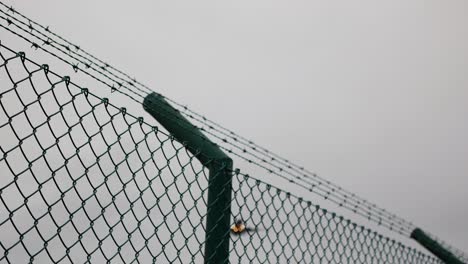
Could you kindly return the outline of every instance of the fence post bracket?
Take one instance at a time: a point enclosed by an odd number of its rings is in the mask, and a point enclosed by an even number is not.
[[[221,150],[218,145],[209,140],[199,129],[188,121],[178,110],[174,108],[166,101],[162,95],[153,92],[145,97],[143,103],[143,108],[153,117],[178,141],[184,143],[189,152],[193,154],[201,163],[209,169],[208,189],[205,243],[205,254],[204,252],[205,263],[210,263],[217,264],[229,262],[229,234],[231,211],[232,173],[233,163],[232,159]]]

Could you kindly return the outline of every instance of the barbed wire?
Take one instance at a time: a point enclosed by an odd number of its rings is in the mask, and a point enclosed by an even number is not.
[[[215,143],[215,145],[228,153],[233,155],[251,164],[253,164],[284,180],[309,192],[320,196],[325,199],[341,207],[352,211],[356,214],[387,228],[403,235],[409,235],[412,230],[388,221],[388,220],[378,215],[373,214],[373,212],[364,207],[360,204],[339,196],[335,192],[322,188],[321,183],[310,185],[304,185],[294,180],[263,165],[254,161],[247,159],[243,156],[221,145]],[[166,118],[171,120],[178,125],[179,128],[183,129],[189,134],[193,127],[187,125],[181,120],[176,119],[164,111],[160,111],[158,114]],[[204,131],[202,128],[194,126],[198,129]]]
[[[11,136],[0,145],[0,166],[6,166],[5,174],[0,181],[0,231],[0,261],[8,263],[111,263],[116,261],[126,263],[198,263],[203,261],[215,264],[212,256],[203,254],[204,234],[209,238],[214,235],[202,225],[210,209],[205,194],[210,185],[204,164],[200,164],[183,143],[112,103],[73,82],[70,77],[57,74],[47,65],[41,65],[27,58],[25,52],[16,52],[0,43],[0,75],[1,86],[0,93],[0,133],[11,132]],[[222,189],[232,191],[232,206],[219,211],[220,216],[232,207],[231,220],[240,216],[256,227],[254,233],[230,236],[230,256],[223,263],[307,261],[313,263],[442,263],[432,257],[344,218],[313,203],[234,169],[230,180],[223,183]],[[225,174],[210,173],[209,178]],[[33,151],[32,146],[38,147],[40,151]],[[226,229],[224,235],[229,236],[230,230]],[[94,122],[92,126],[86,120]]]
[[[335,199],[330,199],[330,196],[338,196],[343,189],[340,187],[334,186],[328,181],[325,182],[314,174],[315,177],[310,177],[307,179],[314,181],[312,184],[303,178],[309,176],[305,174],[300,176],[293,174],[283,167],[279,166],[273,166],[281,172],[283,172],[310,185],[304,188],[309,190],[317,186],[321,186],[328,189],[321,194],[322,197],[341,206],[348,201],[356,204],[351,208],[355,213],[360,209],[365,209],[364,213],[360,212],[359,214],[379,224],[383,222],[389,222],[388,227],[392,230],[396,230],[400,233],[408,235],[411,231],[412,227],[401,221],[392,221],[396,216],[390,215],[385,211],[381,211],[373,204],[369,204],[365,199],[360,199],[357,195],[350,193],[342,195],[340,199],[345,202],[340,202]],[[0,24],[5,29],[31,43],[32,47],[41,49],[49,54],[74,67],[75,70],[79,70],[83,72],[111,88],[111,91],[115,91],[115,87],[108,83],[94,76],[88,72],[76,67],[76,64],[70,62],[65,60],[61,57],[42,47],[38,47],[36,43],[13,31]],[[14,25],[24,32],[44,42],[46,45],[51,46],[60,51],[62,54],[79,61],[76,57],[71,56],[67,53],[74,53],[68,46],[60,45],[66,48],[67,52],[53,45],[53,41],[49,38],[45,40],[17,24],[7,18],[0,16],[0,17],[7,21],[9,25]],[[266,164],[269,163],[264,159],[259,157],[243,148],[229,142],[218,135],[207,130],[204,131],[222,141],[250,155]],[[246,161],[250,163],[272,172],[272,170],[248,158],[241,154],[233,152],[231,149],[225,149]],[[93,68],[97,74],[102,75],[106,78],[112,81],[117,81],[100,71]],[[127,93],[117,90],[137,102],[139,101]],[[125,85],[118,85],[130,91],[133,91]],[[19,13],[11,8],[9,10],[15,14]],[[283,178],[288,178],[278,173],[273,174],[279,175]],[[35,31],[34,27],[29,27],[30,31]],[[133,93],[142,98],[142,94]],[[179,106],[175,101],[168,99],[173,103]],[[188,116],[193,119],[195,116]],[[24,26],[28,24],[22,22]],[[374,213],[378,217],[373,217]],[[342,207],[350,209],[346,206]],[[101,69],[105,70],[107,67]],[[185,107],[183,109],[189,109]]]
[[[169,98],[164,97],[170,102],[185,116],[199,123],[202,130],[220,141],[219,145],[225,150],[243,160],[291,182],[322,197],[367,219],[406,236],[415,228],[414,224],[386,210],[331,182],[277,154],[243,137],[181,104]],[[0,26],[31,44],[32,48],[39,49],[72,66],[74,70],[82,72],[110,88],[112,92],[118,92],[138,102],[153,90],[133,77],[107,63],[57,34],[15,10],[0,1],[0,5],[7,9],[0,12],[8,17],[0,16],[3,20],[7,21],[8,26]],[[71,62],[64,59],[60,56],[30,40],[22,35],[7,27],[13,25],[23,32],[43,42],[43,46],[49,46],[76,62]],[[80,63],[95,73],[93,74],[79,67]],[[225,144],[242,152],[236,152],[220,144]],[[17,15],[28,22],[19,20],[13,15]],[[105,81],[94,75],[99,75],[111,82]],[[310,191],[315,188],[322,192]],[[300,181],[306,185],[301,184],[295,181]],[[123,93],[122,88],[128,91]]]
[[[357,208],[364,207],[368,210],[377,215],[379,219],[383,218],[392,224],[389,226],[401,226],[400,230],[406,229],[406,235],[409,235],[414,226],[409,222],[390,213],[384,209],[379,208],[376,204],[370,203],[366,200],[318,176],[314,173],[299,174],[299,175],[288,173],[288,169],[292,169],[297,166],[289,163],[289,161],[276,155],[276,158],[270,154],[272,152],[260,147],[251,141],[245,144],[245,139],[229,130],[231,137],[234,141],[238,142],[237,138],[242,139],[239,143],[245,146],[250,146],[250,148],[256,152],[267,156],[268,160],[257,156],[244,148],[230,142],[218,135],[207,130],[204,130],[208,133],[218,139],[252,156],[267,165],[272,165],[281,172],[285,172],[296,179],[302,180],[313,187],[317,185],[323,186],[328,189],[327,192],[340,193],[342,192],[341,197],[345,200],[353,200],[358,204]],[[73,51],[69,46],[75,47],[77,51],[85,52],[83,49],[79,49],[77,45],[75,45],[54,33],[46,27],[39,24],[26,17],[10,7],[8,10],[14,14],[19,14],[22,18],[27,19],[30,23],[19,22],[28,27],[31,32],[36,30],[32,24],[41,28],[68,44],[57,44],[68,52],[54,46],[53,43],[59,43],[42,33],[41,34],[48,39],[45,40],[31,33],[30,34],[51,46],[62,52],[63,55],[69,55],[68,53],[73,53],[84,59],[90,59],[79,55],[78,52]],[[206,120],[205,124],[211,129],[221,133],[222,136],[229,136],[221,130],[217,130],[206,123],[208,122],[220,128],[225,129],[219,125],[205,118],[195,112],[171,99],[166,97],[172,103],[191,114],[183,113],[190,118],[202,123]],[[109,68],[115,70],[121,74],[122,72],[86,52],[88,56],[105,65],[100,67],[103,71]],[[119,77],[111,73],[112,76],[116,77],[121,81],[126,81],[141,92],[144,90],[138,88],[130,81]],[[102,72],[91,67],[94,70],[99,74],[112,81],[117,81]],[[249,162],[258,166],[260,164],[245,157],[239,153],[238,156]],[[132,81],[142,86],[148,92],[152,90],[138,81],[134,78]],[[280,162],[279,160],[288,163],[285,168],[283,163],[275,166],[272,162]],[[119,86],[131,91],[131,89],[120,82]],[[83,64],[87,64],[71,55],[70,57]],[[75,70],[79,70],[77,64],[67,63],[72,65]],[[316,182],[312,184],[308,181],[304,181],[303,177]],[[116,88],[104,82],[107,86],[111,87],[111,91]],[[202,117],[202,121],[194,116]],[[25,29],[20,27],[25,32],[29,32]],[[260,153],[257,149],[264,150]],[[13,24],[11,20],[7,23]],[[127,79],[129,75],[124,74]],[[142,94],[137,94],[142,98]],[[34,41],[31,45],[35,46]],[[262,169],[266,166],[260,166]],[[304,171],[303,167],[299,168]],[[366,213],[366,217],[370,214]],[[4,14],[8,14],[2,11]],[[271,169],[266,170],[271,171]]]
[[[27,17],[13,8],[6,5],[0,1],[0,4],[10,12],[19,16],[25,20],[28,21],[30,25],[34,25],[36,27],[30,26],[31,30],[35,30],[35,27],[40,28],[46,32],[50,35],[55,37],[61,41],[66,44],[58,44],[69,51],[79,55],[79,52],[81,52],[86,56],[79,56],[89,61],[96,61],[102,65],[100,66],[108,70],[110,69],[123,76],[128,80],[130,80],[140,85],[148,91],[146,92],[152,92],[152,90],[124,72],[116,68],[102,60],[93,55],[85,50],[81,49],[80,46],[76,45],[64,38],[50,30],[48,26],[46,27],[42,25]],[[52,39],[50,40],[57,43],[60,43]],[[73,47],[77,52],[76,52],[69,47]]]
[[[373,204],[368,205],[367,201],[362,199],[358,199],[353,207],[349,207],[343,204],[350,200],[351,200],[358,196],[354,194],[346,194],[338,200],[332,198],[330,197],[337,196],[336,192],[341,192],[342,188],[337,188],[333,185],[329,190],[325,191],[325,196],[323,192],[321,196],[328,200],[333,202],[345,208],[350,209],[362,216],[381,225],[385,226],[392,230],[397,230],[400,234],[409,235],[412,229],[412,226],[407,224],[403,221],[392,221],[395,217],[394,215],[386,216],[387,212],[375,209],[379,209]],[[68,55],[66,52],[54,46],[52,41],[42,39],[36,35],[33,34],[10,20],[7,20],[8,24],[13,24],[23,31],[24,33],[28,33],[33,36],[37,38],[47,44],[62,52],[63,55]],[[233,153],[237,156],[245,160],[262,168],[267,169],[270,173],[272,170],[260,165],[260,164],[249,159],[240,154],[236,153],[229,149],[229,152]],[[316,184],[311,184],[312,188],[317,186],[326,186],[331,184],[328,180],[325,185],[323,181],[317,181],[316,177],[311,179],[316,181]],[[72,65],[76,65],[67,61],[66,61],[60,57],[41,47],[38,47],[65,62]],[[100,71],[93,68],[98,74],[102,75],[106,78],[115,81],[109,76],[104,74]],[[113,89],[115,87],[99,79],[100,82],[105,84]],[[27,40],[31,43],[33,47],[37,48],[37,45],[33,42],[23,37],[23,39]],[[231,145],[246,152],[244,148],[241,148],[232,143]],[[286,171],[284,168],[277,166],[275,167],[281,171]],[[266,164],[266,161],[248,152],[256,158],[265,162]],[[78,71],[78,69],[87,74],[90,75],[89,73],[78,68],[74,66]],[[221,139],[221,138],[214,134],[206,131],[211,135]],[[121,85],[126,89],[130,91],[132,90],[124,85]],[[311,188],[298,184],[306,189],[310,190]],[[363,210],[363,207],[366,207],[364,213],[359,211],[359,209]],[[174,104],[181,106],[172,100],[169,100]],[[301,179],[297,175],[292,175],[293,177]],[[32,31],[34,30],[33,26],[28,28]],[[10,8],[9,10],[13,10],[12,12],[17,14],[17,12]],[[76,57],[70,56],[73,59],[78,60]],[[377,215],[379,217],[373,217],[373,213]],[[134,101],[136,101],[136,99],[130,96]],[[65,48],[69,51],[70,51],[70,48]],[[382,223],[388,222],[388,225]],[[275,173],[274,174],[282,176],[282,175]],[[85,62],[79,61],[83,64]],[[24,22],[23,25],[27,25]],[[124,95],[130,95],[124,93]],[[225,139],[224,142],[228,142]],[[286,173],[290,175],[292,173]],[[2,18],[6,20],[3,16]],[[189,109],[185,107],[184,109]],[[305,174],[306,178],[308,176]]]
[[[0,15],[0,19],[4,20],[7,24],[7,26],[0,24],[2,28],[19,37],[25,41],[30,43],[32,48],[41,50],[52,56],[57,59],[71,66],[75,71],[75,72],[79,71],[110,88],[111,92],[118,92],[128,97],[139,104],[144,95],[139,94],[125,85],[121,85],[119,82],[119,88],[122,88],[128,91],[128,92],[125,92],[120,89],[117,89],[114,83],[109,83],[104,80],[85,70],[77,66],[76,62],[71,62],[58,55],[44,47],[44,45],[52,47],[57,50],[62,54],[76,61],[79,60],[65,52],[56,46],[54,46],[50,40],[46,40],[36,35],[5,17]],[[12,25],[18,28],[22,32],[31,36],[44,43],[40,46],[36,41],[32,40],[17,32],[8,27]],[[103,77],[109,80],[114,81],[111,77],[105,74],[101,71],[91,66],[89,68],[95,71],[97,75],[105,76]],[[135,98],[136,95],[139,99]],[[133,94],[134,95],[129,94],[129,92]]]

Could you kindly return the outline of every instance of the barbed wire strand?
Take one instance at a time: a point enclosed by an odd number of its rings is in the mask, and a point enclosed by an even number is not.
[[[366,203],[358,200],[357,205],[352,208],[355,213],[358,208],[363,209],[368,212],[359,214],[360,215],[364,215],[370,220],[375,222],[379,224],[383,221],[385,222],[389,222],[389,226],[391,230],[396,229],[392,227],[397,225],[397,229],[402,230],[406,228],[406,233],[409,234],[411,228],[406,227],[402,227],[398,228],[401,223],[394,223],[385,216],[380,212],[373,212],[379,217],[374,218],[371,211],[373,210],[372,206],[366,206]],[[337,202],[337,200],[331,199],[330,200],[330,196],[337,196],[340,190],[334,189],[336,188],[332,188],[326,192],[326,197],[323,193],[321,196],[328,200],[333,202],[341,206],[342,203]],[[240,154],[234,152],[231,150],[225,149],[235,154],[239,157],[250,163],[258,166],[265,169],[267,167],[262,166],[258,163],[254,162]],[[25,40],[33,44],[33,47],[36,47],[35,42],[34,42],[2,25],[0,26]],[[69,64],[74,66],[74,64],[67,61],[44,48],[38,47],[39,48],[64,62]],[[103,81],[87,72],[82,70],[83,72],[104,84],[112,88],[109,84]],[[317,181],[317,184],[312,184],[312,187],[315,187],[316,185],[328,187],[324,183],[312,178],[312,180]],[[349,199],[353,199],[357,195],[353,195],[347,196],[346,194],[343,199],[345,202]],[[139,101],[132,97],[125,93],[120,92],[137,102]],[[223,139],[216,135],[205,130],[205,131],[219,139]],[[22,28],[15,24],[18,28],[22,29],[24,32],[29,33],[28,31]],[[303,181],[302,177],[295,176],[295,178],[298,178]],[[240,149],[242,148],[236,146],[236,145],[230,144]],[[306,189],[310,189],[310,187],[303,187]],[[129,90],[129,87],[121,86],[124,87]],[[9,24],[14,24],[14,23],[10,21]],[[105,75],[106,79],[110,77]],[[284,167],[279,170],[283,171]],[[260,160],[264,161],[264,160],[257,157]],[[266,170],[271,171],[271,168]],[[254,154],[248,153],[252,156]],[[274,174],[279,175],[278,172]],[[285,178],[282,174],[281,177]],[[330,193],[331,190],[334,193]]]
[[[316,181],[320,185],[331,186],[330,190],[334,192],[344,192],[343,196],[347,199],[353,199],[360,204],[362,204],[370,210],[375,211],[374,213],[382,217],[387,218],[391,220],[395,219],[397,223],[401,225],[405,225],[409,229],[413,229],[414,226],[410,223],[401,218],[398,218],[395,214],[391,214],[387,211],[376,206],[376,204],[370,203],[366,200],[350,192],[345,190],[338,186],[324,179],[319,177],[314,173],[311,176],[304,174],[298,177],[312,179]],[[271,151],[262,152],[258,152],[263,155],[266,154],[270,161],[258,157],[249,152],[243,149],[244,153],[250,154],[259,160],[265,163],[275,161],[274,157],[270,156]],[[65,55],[69,55],[69,54],[62,50],[52,45],[54,41],[48,37],[47,44],[52,46],[56,49],[60,51]],[[242,149],[236,145],[226,141],[226,139],[220,137],[213,133],[209,133],[212,135],[226,143],[227,143],[237,148]],[[31,24],[39,25],[39,24],[28,19],[29,20],[29,27],[30,31],[34,31],[35,29]],[[112,81],[117,81],[97,70],[93,68],[97,73],[102,75]],[[70,47],[62,44],[58,44],[63,47],[70,53],[77,53],[72,51],[71,51]],[[193,114],[200,116],[202,116],[184,106],[183,109],[189,111]],[[203,122],[202,120],[198,119],[191,115],[187,115],[191,118],[199,122]],[[182,106],[173,100],[166,98],[171,102],[180,107]],[[281,171],[285,171],[285,167],[275,166]],[[12,8],[8,9],[14,14],[19,13]],[[109,67],[109,64],[105,63],[105,67],[101,66],[103,70]],[[69,63],[77,70],[77,64]],[[225,136],[229,136],[224,133],[220,130],[216,130]],[[77,59],[72,56],[69,57],[83,63],[85,63]],[[292,169],[292,165],[288,163],[287,168]],[[236,141],[236,136],[240,138],[237,134],[232,138]],[[14,23],[10,19],[7,23],[12,24]],[[26,29],[20,28],[25,32],[30,33]],[[257,147],[250,147],[257,152]],[[52,33],[48,28],[45,28],[47,32]],[[24,22],[21,23],[27,27],[28,24]],[[41,38],[31,33],[30,34],[40,39]],[[110,91],[114,91],[114,86],[112,86]],[[149,92],[151,90],[143,85]],[[119,87],[123,87],[121,83],[119,83]],[[68,45],[72,45],[71,43],[67,41]],[[129,88],[124,86],[126,89],[131,91]],[[253,144],[253,142],[249,141],[249,144]],[[25,16],[21,15],[22,17],[27,19]],[[213,124],[217,124],[211,121],[209,121]],[[208,127],[214,129],[211,125]],[[294,175],[295,178],[298,178],[297,175]],[[99,62],[104,63],[100,59]],[[124,80],[120,78],[120,81],[124,81]],[[34,48],[36,43],[33,43]],[[133,79],[134,83],[137,80]],[[15,24],[18,28],[20,26]],[[45,33],[41,35],[46,36]],[[52,35],[57,36],[56,33]],[[246,143],[241,142],[242,145]],[[128,83],[132,84],[129,80]],[[8,15],[7,13],[3,12],[3,13]],[[82,51],[82,49],[76,49]],[[264,149],[263,147],[258,149]],[[105,84],[109,86],[106,82]],[[304,169],[301,167],[302,171]],[[41,39],[42,41],[46,40]],[[39,26],[43,28],[43,26]],[[142,91],[141,89],[138,91]],[[95,58],[94,56],[91,57]]]

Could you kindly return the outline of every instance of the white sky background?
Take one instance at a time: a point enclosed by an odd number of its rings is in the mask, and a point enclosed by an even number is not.
[[[26,15],[45,25],[94,54],[132,75],[155,90],[184,104],[246,137],[318,173],[322,176],[415,223],[463,250],[468,251],[468,177],[468,48],[468,1],[331,1],[161,1],[90,1],[48,0],[44,1],[4,0]]]

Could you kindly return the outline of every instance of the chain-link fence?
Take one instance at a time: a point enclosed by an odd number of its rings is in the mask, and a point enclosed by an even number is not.
[[[96,97],[86,89],[77,86],[67,77],[58,76],[50,71],[47,65],[37,65],[26,59],[24,53],[15,53],[2,46],[0,53],[1,108],[0,121],[1,148],[0,167],[1,174],[0,185],[0,262],[15,263],[35,262],[40,263],[94,263],[117,262],[128,263],[169,262],[182,263],[202,261],[203,243],[205,239],[204,225],[206,212],[206,196],[207,180],[206,169],[179,143],[169,136],[126,112],[125,108],[118,108],[109,103],[107,99]]]
[[[158,126],[152,126],[123,107],[118,107],[105,98],[52,71],[48,65],[39,65],[25,55],[0,44],[0,263],[271,263],[441,263],[437,259],[357,224],[293,194],[281,190],[255,176],[249,176],[231,168],[233,162],[224,153],[271,176],[284,180],[290,184],[395,233],[412,238],[449,263],[467,262],[465,253],[450,246],[436,237],[425,233],[410,222],[358,196],[218,124],[169,98],[154,94],[152,89],[15,10],[0,1],[0,29],[13,35],[23,42],[82,74],[97,84],[120,94],[132,103],[143,103],[145,110],[159,121]],[[222,162],[201,151],[207,144],[224,158]]]
[[[81,157],[95,160],[94,164],[85,164],[91,166],[90,169],[84,168],[90,171],[92,167],[96,166],[100,168],[102,163],[101,157],[105,160],[108,156],[122,155],[129,157],[128,161],[123,162],[123,158],[118,156],[118,160],[112,160],[109,164],[116,167],[115,171],[119,172],[123,167],[128,166],[131,173],[133,173],[133,169],[143,167],[137,171],[138,174],[142,170],[146,173],[150,170],[147,176],[151,176],[154,172],[149,169],[147,163],[159,161],[159,165],[167,161],[169,165],[158,168],[156,172],[169,177],[173,172],[170,168],[176,166],[173,160],[178,158],[181,163],[178,165],[183,173],[171,178],[175,183],[167,188],[177,188],[178,181],[182,181],[180,184],[186,184],[191,186],[185,193],[182,189],[182,197],[195,200],[194,208],[197,208],[202,203],[198,201],[203,200],[206,213],[210,211],[207,203],[210,203],[210,198],[207,194],[210,184],[208,179],[212,179],[207,171],[206,163],[210,161],[202,162],[206,166],[202,166],[194,157],[193,152],[186,152],[182,145],[176,142],[183,142],[183,140],[175,140],[166,133],[159,131],[157,127],[153,128],[144,122],[141,118],[137,118],[127,114],[125,109],[112,106],[107,99],[101,98],[104,96],[95,96],[86,89],[83,89],[70,82],[69,78],[62,78],[50,72],[47,67],[38,67],[45,72],[46,76],[55,80],[46,79],[37,77],[39,70],[30,70],[35,67],[23,69],[27,66],[30,67],[31,62],[25,59],[24,55],[9,51],[10,53],[17,57],[9,64],[8,68],[12,76],[5,75],[3,80],[7,80],[6,91],[2,92],[8,100],[2,100],[3,111],[9,111],[6,116],[1,116],[0,119],[5,122],[2,128],[5,132],[5,136],[1,135],[5,142],[5,147],[1,153],[5,152],[8,157],[8,162],[14,165],[9,169],[7,162],[3,166],[1,162],[6,162],[7,159],[3,157],[0,164],[3,168],[0,167],[2,174],[10,175],[4,178],[4,182],[0,180],[0,184],[5,184],[5,190],[10,186],[16,186],[8,192],[14,193],[14,188],[20,190],[15,180],[20,178],[19,174],[27,173],[31,174],[30,172],[16,171],[16,162],[25,168],[27,166],[21,163],[21,158],[17,159],[12,158],[12,156],[21,153],[20,157],[32,151],[42,152],[46,151],[48,159],[38,159],[39,163],[34,160],[26,160],[27,165],[35,166],[41,162],[47,163],[41,166],[50,166],[56,162],[55,166],[59,166],[58,170],[66,170],[72,177],[78,177],[77,182],[81,179],[87,178],[90,176],[74,175],[76,173],[68,163],[73,164],[73,158],[67,156],[62,156],[69,151],[76,150],[81,163]],[[174,123],[179,123],[180,118],[190,120],[189,129],[202,130],[210,139],[218,147],[235,159],[236,164],[242,164],[242,168],[252,166],[256,174],[257,170],[264,171],[256,175],[265,180],[264,175],[270,176],[275,180],[285,181],[293,187],[307,192],[305,196],[309,197],[320,198],[320,202],[328,203],[350,213],[354,216],[360,216],[371,222],[370,224],[375,224],[388,230],[392,233],[397,233],[407,238],[413,238],[423,245],[438,245],[434,247],[438,253],[442,249],[442,254],[435,253],[436,256],[445,255],[450,259],[457,258],[464,262],[468,262],[468,258],[465,253],[449,245],[433,235],[422,232],[411,222],[349,191],[306,169],[303,166],[297,165],[289,160],[243,137],[198,113],[170,98],[164,97],[164,99],[170,102],[176,109],[179,113],[178,118],[174,118]],[[133,77],[95,56],[51,30],[48,26],[44,26],[19,12],[12,7],[0,2],[0,30],[14,36],[24,44],[27,44],[31,49],[46,55],[54,60],[54,63],[58,62],[77,73],[82,77],[88,78],[103,88],[109,88],[111,93],[112,91],[124,96],[127,102],[140,104],[142,100],[147,98],[153,91],[153,89],[140,82]],[[161,150],[155,148],[153,156],[139,156],[140,149],[143,141],[151,140],[156,134],[158,139],[163,139],[159,142]],[[59,87],[65,85],[68,90],[70,85],[78,90],[87,98],[92,97],[93,103],[91,105],[91,99],[83,103],[82,97],[76,94],[67,94],[64,89],[56,89],[55,86]],[[196,197],[188,198],[187,193],[193,188],[190,184],[199,184],[200,199]],[[24,90],[16,89],[14,92],[10,86],[15,86],[20,87],[24,85],[29,82],[32,86],[29,93]],[[36,131],[45,131],[43,127],[47,127],[53,134],[46,139],[42,139],[46,133],[42,132],[36,135]],[[118,128],[129,127],[128,133],[131,138],[125,140],[125,134],[119,135],[124,132],[118,130]],[[121,181],[125,193],[127,188],[132,188],[132,182]],[[175,255],[184,256],[185,251],[175,246]],[[210,231],[203,230],[206,235],[197,236],[197,241],[203,237],[208,241]],[[124,149],[122,154],[114,154],[112,151],[119,146]],[[197,164],[195,170],[189,173],[186,169],[190,161],[190,166]],[[215,222],[211,221],[212,227],[218,231],[224,230]],[[75,141],[81,144],[85,143],[84,139],[88,139],[93,142],[89,144],[91,151],[87,145],[76,145]],[[197,246],[199,248],[198,253],[203,255],[205,244],[202,243]],[[137,127],[135,120],[146,129],[139,132],[134,128]],[[10,124],[6,125],[7,120],[13,121],[16,131],[6,131],[14,127]],[[12,63],[18,58],[28,65],[21,65]],[[209,217],[203,214],[200,218],[200,222],[206,221],[209,222]],[[40,143],[38,147],[32,143],[24,143],[30,141],[34,138]],[[48,145],[43,145],[39,140],[50,140],[50,151]],[[68,112],[71,104],[79,117],[74,116],[73,112]],[[51,91],[41,90],[47,87],[51,88],[53,84],[51,81],[57,82]],[[215,232],[217,234],[212,242],[216,244],[221,233]],[[158,176],[153,181],[151,177],[147,178],[148,184],[158,180]],[[193,209],[184,208],[187,214],[193,214]],[[98,128],[102,136],[95,133],[89,134],[88,130],[95,132]],[[136,162],[132,161],[132,157],[136,153],[139,157]],[[89,116],[94,116],[99,122],[95,124]],[[177,200],[166,198],[170,200],[168,206],[172,208],[172,203]],[[47,185],[36,181],[36,184],[42,188]],[[182,178],[181,175],[187,176],[186,179],[191,179],[183,183]],[[11,148],[18,145],[16,152],[12,149],[7,149],[8,145]],[[198,177],[195,181],[190,177],[190,173]],[[23,133],[32,133],[23,139],[19,137],[25,135]],[[101,119],[106,120],[110,119],[110,122],[99,123]],[[85,204],[93,200],[80,197],[84,199]],[[146,160],[150,157],[156,157],[154,161]],[[44,102],[38,104],[33,103],[34,100]],[[37,120],[46,120],[42,123],[35,123]],[[121,114],[124,117],[122,121],[118,121]],[[102,89],[95,89],[94,92],[102,92]],[[106,136],[110,136],[112,140],[108,142]],[[150,256],[159,258],[159,255],[153,255],[151,252]],[[175,203],[175,208],[182,205],[179,203]],[[105,148],[109,148],[109,154],[106,154]],[[165,153],[171,153],[174,155],[164,156]],[[48,168],[49,172],[54,172],[53,168]],[[215,251],[220,248],[217,246],[213,246]],[[114,131],[107,132],[111,126]],[[107,117],[104,111],[101,114],[102,108],[107,112]],[[77,117],[79,123],[73,123]],[[61,119],[65,121],[65,125],[61,124]],[[53,182],[54,176],[47,182]],[[166,257],[166,261],[172,260],[170,257]],[[111,172],[105,171],[100,173],[105,176],[104,173]],[[6,65],[3,65],[5,72],[7,69]],[[171,246],[166,246],[162,241],[165,249]],[[8,49],[3,47],[5,54]],[[10,61],[5,56],[4,61]],[[201,176],[203,170],[204,182]],[[215,210],[225,210],[220,207]],[[130,106],[126,102],[122,105]],[[46,113],[46,117],[42,116],[42,113]],[[71,129],[66,136],[67,129]],[[103,168],[110,168],[106,164]],[[20,208],[14,212],[21,212]],[[85,132],[76,132],[81,129]],[[152,144],[148,147],[157,147]],[[147,131],[154,129],[153,133]],[[31,132],[31,127],[36,127]],[[6,183],[9,179],[13,182]],[[231,185],[230,180],[226,184]],[[10,249],[6,251],[10,255]],[[63,167],[61,162],[66,163]],[[73,193],[73,191],[65,190],[68,192]],[[36,107],[35,111],[30,109]],[[162,156],[157,154],[163,152]],[[98,187],[92,186],[98,188],[102,187],[100,184]],[[72,121],[66,119],[70,117]],[[173,149],[169,146],[173,144]],[[173,234],[173,230],[168,232]],[[144,192],[149,191],[145,188]],[[231,210],[235,211],[234,206]],[[192,256],[198,255],[191,253]],[[25,125],[21,123],[26,121]],[[2,199],[11,199],[2,197]],[[132,200],[127,202],[131,204]],[[43,94],[46,99],[42,98]],[[200,229],[199,225],[196,230]],[[130,143],[133,139],[134,143]],[[27,201],[31,200],[27,197]],[[166,219],[170,216],[166,215]],[[170,252],[170,248],[166,251]],[[194,252],[191,248],[190,252]],[[170,245],[169,241],[166,244]],[[62,194],[60,189],[59,193]]]
[[[210,234],[206,229],[209,180],[208,164],[202,164],[186,147],[171,136],[119,107],[72,82],[69,77],[57,75],[46,65],[40,65],[28,59],[24,53],[14,51],[0,43],[0,172],[0,263],[198,263],[209,262],[210,256],[206,255],[205,243]],[[231,223],[241,219],[246,227],[244,232],[230,234],[229,263],[438,263],[439,261],[316,206],[307,201],[236,171],[227,186],[232,185]],[[226,227],[225,236],[232,232]]]
[[[240,174],[235,177],[234,184],[234,194],[233,213],[236,217],[244,219],[246,226],[251,228],[245,235],[233,236],[232,241],[231,263],[242,263],[440,263],[436,259],[427,256],[394,240],[388,238],[326,210],[308,201],[244,174]]]

